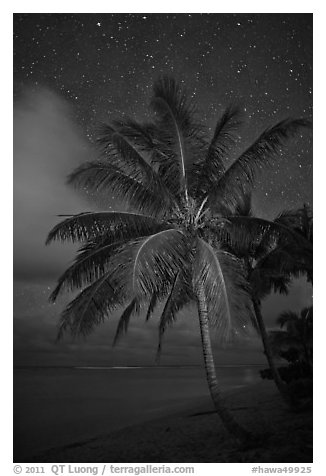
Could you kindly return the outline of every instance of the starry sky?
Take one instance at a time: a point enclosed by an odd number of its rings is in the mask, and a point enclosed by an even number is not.
[[[97,205],[65,186],[65,177],[77,165],[95,156],[93,144],[95,127],[99,122],[127,115],[141,120],[148,119],[148,107],[153,81],[163,74],[171,75],[184,84],[197,103],[203,120],[210,129],[225,107],[231,103],[241,104],[246,119],[240,142],[229,162],[267,127],[289,116],[312,118],[312,14],[152,14],[19,14],[14,16],[14,326],[16,363],[35,365],[67,365],[73,363],[152,363],[157,337],[155,323],[145,327],[143,322],[134,322],[129,335],[117,349],[112,350],[111,345],[116,316],[86,341],[73,341],[68,338],[60,344],[54,344],[56,319],[67,299],[50,306],[46,300],[56,280],[73,257],[74,247],[66,245],[44,246],[46,234],[57,221],[56,215],[93,209]],[[255,187],[253,199],[255,213],[271,219],[283,210],[301,206],[304,202],[312,205],[312,132],[305,131],[289,143],[274,166],[260,177]],[[200,344],[193,310],[184,311],[175,329],[166,340],[165,363],[200,363]],[[278,312],[290,308],[299,309],[310,302],[311,291],[303,281],[296,281],[288,298],[270,297],[265,301],[264,310],[268,325],[272,326]],[[252,339],[237,349],[219,350],[222,361],[235,362],[245,355],[249,362],[255,360],[260,351],[259,343]],[[115,208],[119,205],[113,196],[109,207]]]

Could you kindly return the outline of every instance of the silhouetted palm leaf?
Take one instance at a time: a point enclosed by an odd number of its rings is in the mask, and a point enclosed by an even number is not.
[[[125,117],[122,119],[112,121],[113,127],[120,132],[122,136],[131,141],[134,146],[140,151],[146,155],[146,159],[153,167],[153,153],[155,153],[155,149],[158,144],[157,138],[158,132],[157,127],[151,122],[144,123],[140,123],[133,119],[134,118]],[[101,128],[99,129],[100,135],[102,135]],[[158,175],[159,179],[161,177]],[[100,142],[101,145],[101,139]]]
[[[108,272],[110,265],[110,259],[122,243],[120,242],[105,244],[102,246],[94,246],[88,245],[82,248],[78,254],[73,264],[63,273],[59,279],[56,287],[50,296],[50,301],[55,302],[60,293],[64,291],[73,291],[88,285],[99,279]]]
[[[193,168],[193,173],[197,176],[195,196],[206,196],[210,189],[225,173],[225,166],[226,160],[237,141],[239,128],[241,124],[242,113],[238,107],[230,106],[225,111],[222,116],[217,122],[212,139],[208,145],[207,152],[198,158],[195,162]]]
[[[146,317],[146,321],[148,321],[153,313],[156,306],[158,300],[158,296],[157,293],[154,292],[150,301],[147,312]]]
[[[235,245],[237,242],[245,244],[246,243],[251,244],[254,239],[257,243],[265,236],[267,236],[270,242],[281,240],[283,244],[299,246],[308,251],[312,249],[312,244],[303,236],[299,234],[289,226],[277,221],[271,221],[257,217],[243,216],[228,216],[224,226],[225,240]]]
[[[277,320],[277,322],[283,330],[270,332],[270,336],[273,352],[277,355],[281,355],[288,350],[296,350],[298,359],[305,362],[310,366],[312,365],[313,326],[313,309],[311,305],[301,310],[300,315],[292,311],[285,311],[280,314]]]
[[[69,329],[72,335],[87,335],[93,331],[95,327],[102,323],[109,313],[122,304],[123,300],[119,298],[119,295],[109,282],[108,276],[104,275],[98,280],[80,292],[78,296],[72,301],[68,305],[63,312],[59,322],[58,339],[61,339],[65,331]]]
[[[167,211],[171,205],[171,199],[161,187],[153,181],[149,184],[145,184],[141,181],[141,177],[137,177],[133,172],[129,174],[111,163],[102,161],[94,161],[83,164],[72,173],[68,178],[68,182],[79,188],[90,191],[94,191],[100,194],[109,201],[113,195],[125,204],[131,204],[137,211],[147,213],[156,216]]]
[[[176,274],[161,316],[159,326],[159,339],[157,353],[157,360],[159,359],[162,348],[162,344],[163,336],[167,328],[167,327],[171,326],[176,319],[177,313],[185,306],[194,299],[194,295],[191,291],[191,284],[188,275],[188,280],[184,270],[179,270]]]
[[[122,315],[119,320],[116,332],[113,343],[113,345],[115,345],[121,336],[127,332],[130,319],[131,315],[136,312],[137,314],[139,311],[139,304],[135,298],[131,302],[124,311]]]
[[[313,222],[312,211],[308,205],[304,204],[302,208],[292,210],[284,211],[275,219],[275,222],[291,228],[298,233],[302,235],[309,241],[312,243],[313,239]]]
[[[249,191],[253,185],[257,175],[261,170],[267,166],[271,166],[275,158],[280,151],[286,140],[294,135],[301,129],[310,126],[310,122],[304,119],[285,119],[274,126],[265,130],[255,142],[237,159],[234,162],[214,186],[210,193],[210,202],[224,201],[229,205],[236,206],[242,197],[244,189]]]
[[[249,278],[250,285],[252,294],[254,298],[260,301],[270,294],[273,291],[285,295],[287,295],[289,291],[289,286],[291,282],[291,276],[282,273],[276,267],[270,268],[265,267],[261,264],[254,267],[250,273]]]

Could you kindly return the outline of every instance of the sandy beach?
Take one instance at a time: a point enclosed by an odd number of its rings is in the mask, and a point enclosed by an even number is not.
[[[23,461],[32,455],[38,454],[59,446],[66,446],[82,440],[89,440],[100,435],[106,435],[124,428],[175,415],[190,412],[196,407],[210,407],[210,398],[204,368],[199,367],[161,367],[139,368],[35,368],[17,369],[14,373],[14,461]],[[261,380],[259,374],[259,366],[218,367],[221,387],[225,392],[246,385],[251,385]]]
[[[286,408],[272,382],[265,381],[253,385],[231,390],[225,393],[227,405],[239,421],[249,429],[262,437],[261,442],[257,447],[248,449],[237,447],[222,426],[209,400],[199,406],[197,402],[192,409],[187,408],[177,414],[128,427],[90,439],[81,439],[72,444],[54,448],[30,457],[26,462],[175,462],[201,462],[205,463],[240,462],[270,462],[305,463],[312,462],[312,415],[310,409],[297,413]]]

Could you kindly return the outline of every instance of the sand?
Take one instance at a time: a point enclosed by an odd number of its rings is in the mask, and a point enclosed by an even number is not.
[[[246,462],[279,463],[312,463],[312,412],[308,409],[299,413],[289,410],[283,403],[273,383],[268,381],[257,384],[241,388],[225,394],[227,405],[239,422],[262,437],[261,442],[255,447],[248,449],[238,447],[224,429],[210,401],[200,408],[188,409],[175,415],[128,427],[99,437],[77,442],[71,445],[52,449],[29,458],[26,462],[85,462],[146,463],[153,462],[171,463],[175,462],[200,463]]]

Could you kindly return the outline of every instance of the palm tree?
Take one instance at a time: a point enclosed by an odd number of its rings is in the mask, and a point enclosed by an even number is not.
[[[313,357],[312,353],[313,335],[313,308],[311,306],[303,309],[298,313],[291,311],[286,311],[280,314],[277,320],[277,322],[283,330],[279,331],[273,331],[270,333],[273,352],[277,355],[283,356],[286,353],[291,352],[291,360],[295,362],[301,363],[312,372],[312,367]]]
[[[292,242],[282,237],[266,246],[266,238],[262,241],[261,245],[257,250],[256,262],[249,276],[253,297],[253,303],[256,317],[264,344],[265,353],[275,382],[283,397],[291,406],[296,404],[282,380],[275,364],[273,356],[273,345],[270,344],[270,340],[263,322],[261,311],[261,300],[272,291],[287,295],[289,291],[289,286],[292,279],[303,275],[307,275],[307,281],[312,283],[313,278],[312,247],[312,230],[313,222],[311,210],[305,203],[302,208],[283,212],[273,222],[291,228],[298,236],[303,236],[306,241],[302,243],[299,239]]]
[[[112,193],[126,205],[123,211],[96,211],[70,216],[53,228],[48,237],[47,244],[54,240],[83,242],[73,265],[64,272],[51,296],[53,302],[62,291],[83,288],[61,314],[58,337],[69,329],[73,335],[88,334],[114,310],[128,303],[119,321],[115,341],[127,330],[131,316],[142,311],[147,304],[147,318],[162,301],[164,306],[159,325],[159,353],[165,330],[175,319],[179,311],[187,304],[193,302],[197,304],[204,360],[209,390],[217,412],[229,432],[239,441],[248,442],[252,435],[237,423],[225,406],[216,375],[209,328],[209,324],[216,327],[220,336],[226,338],[234,334],[235,329],[243,329],[251,310],[250,296],[240,260],[220,247],[216,241],[216,230],[225,228],[224,210],[231,210],[239,201],[245,189],[251,189],[258,172],[276,156],[283,142],[308,125],[305,119],[285,120],[266,130],[226,169],[225,162],[237,140],[237,132],[241,123],[241,112],[235,107],[228,107],[217,122],[212,138],[197,117],[195,105],[184,90],[171,78],[164,77],[155,83],[150,107],[153,112],[153,121],[141,124],[129,118],[101,126],[98,137],[99,159],[82,165],[69,176],[69,183],[108,198]],[[260,231],[272,227],[276,234],[284,232],[281,226],[251,218],[251,226]]]
[[[313,308],[311,306],[303,309],[298,313],[291,311],[286,311],[280,314],[277,321],[281,328],[279,331],[270,331],[269,336],[271,348],[274,355],[285,359],[289,364],[285,367],[283,366],[279,368],[283,379],[287,384],[288,395],[292,400],[295,409],[304,410],[311,407],[313,390],[312,386],[313,366]]]
[[[299,235],[305,239],[307,246],[302,247],[300,240],[293,243],[283,243],[282,247],[284,251],[288,256],[288,260],[279,259],[279,266],[286,272],[291,271],[293,276],[297,276],[302,274],[306,275],[307,282],[313,284],[313,257],[312,253],[313,237],[313,217],[311,208],[305,203],[302,208],[286,211],[281,214],[275,221],[280,224],[289,227]]]
[[[261,311],[261,301],[272,292],[288,295],[291,279],[307,273],[307,279],[312,281],[312,215],[309,206],[305,205],[301,208],[281,213],[273,222],[291,230],[291,234],[285,233],[276,236],[272,228],[266,230],[260,234],[251,235],[247,229],[247,239],[230,243],[230,239],[226,239],[226,249],[243,261],[246,271],[247,279],[250,284],[250,290],[254,311],[254,320],[253,324],[261,336],[265,354],[275,383],[285,401],[292,406],[294,403],[279,373],[275,362],[272,348]],[[229,217],[228,231],[231,235],[238,232],[237,227],[237,219],[244,220],[249,217],[253,217],[252,210],[251,193],[246,193],[236,208],[233,217]],[[304,236],[305,240],[301,241],[300,236]],[[298,240],[294,239],[296,233]]]

